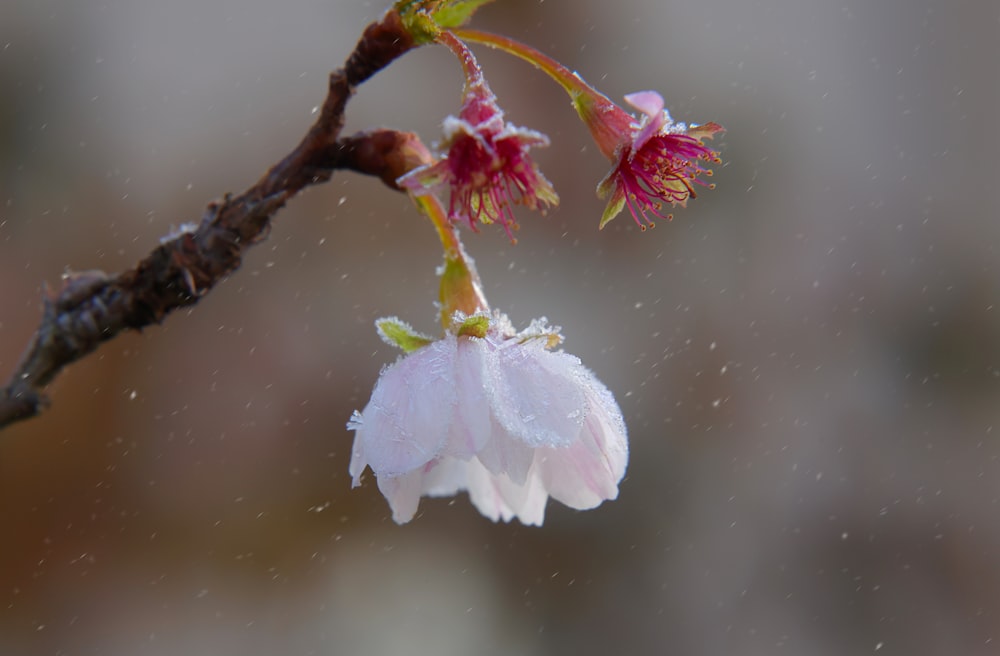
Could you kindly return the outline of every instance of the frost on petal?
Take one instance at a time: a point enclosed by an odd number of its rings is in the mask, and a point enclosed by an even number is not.
[[[538,343],[521,344],[514,340],[508,340],[495,349],[485,379],[491,398],[491,407],[498,422],[511,436],[533,447],[570,445],[579,432],[585,415],[585,401],[582,391],[573,377],[571,366],[579,364],[579,360],[569,354],[548,352]]]
[[[398,186],[416,195],[426,194],[447,189],[450,197],[448,211],[450,220],[467,222],[474,231],[481,224],[500,223],[513,242],[513,232],[517,227],[512,205],[517,204],[544,212],[548,207],[558,204],[558,197],[551,184],[541,173],[529,153],[531,148],[549,145],[549,139],[540,132],[507,124],[492,92],[482,83],[467,92],[459,117],[449,116],[443,122],[444,139],[438,146],[445,152],[437,163],[417,168],[396,180]]]
[[[549,496],[577,509],[591,508],[616,496],[629,459],[626,431],[622,415],[610,391],[573,355],[548,351],[562,341],[558,330],[537,319],[526,331],[516,332],[506,317],[498,312],[475,322],[458,312],[446,337],[419,349],[384,370],[364,411],[353,415],[347,426],[356,432],[349,471],[356,486],[365,467],[371,467],[398,523],[405,523],[416,514],[421,496],[449,496],[466,489],[475,508],[494,521],[518,519],[526,525],[541,525]],[[463,335],[463,327],[479,326]]]
[[[610,461],[617,463],[613,468],[619,479],[623,476],[628,456],[627,430],[622,413],[611,391],[605,386],[587,369],[581,365],[586,385],[586,394],[589,411],[584,430],[593,433],[598,444],[609,457]],[[604,440],[599,439],[603,430]],[[614,458],[611,454],[617,454]]]
[[[357,487],[360,483],[361,475],[368,463],[365,458],[362,439],[356,433],[352,448],[352,455],[349,467],[349,473],[352,478],[352,487]],[[351,420],[347,423],[347,429],[352,430],[359,431],[363,424],[363,418],[361,414],[354,410]]]
[[[568,448],[540,450],[537,456],[539,469],[546,489],[552,497],[573,508],[586,509],[595,507],[604,501],[616,498],[618,494],[618,484],[624,475],[628,459],[628,448],[625,426],[618,406],[610,392],[588,371],[580,366],[587,389],[588,413],[578,441]]]
[[[357,426],[356,441],[360,441],[360,451],[367,463],[378,476],[397,476],[418,468],[437,456],[444,447],[449,432],[456,401],[454,369],[457,343],[452,335],[403,358],[383,371]]]
[[[490,439],[492,432],[492,422],[483,381],[483,363],[485,342],[480,339],[463,337],[458,339],[455,369],[455,386],[457,397],[457,403],[445,454],[464,460],[468,460],[474,457]]]

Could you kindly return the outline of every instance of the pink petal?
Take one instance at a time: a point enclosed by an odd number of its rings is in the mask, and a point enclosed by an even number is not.
[[[516,484],[521,485],[527,480],[528,475],[534,455],[533,449],[522,441],[513,438],[499,426],[495,426],[492,437],[477,454],[478,460],[495,476],[505,475]]]
[[[361,474],[367,466],[367,461],[364,454],[363,441],[356,433],[353,443],[352,450],[352,455],[349,467],[349,473],[352,478],[352,487],[357,487],[360,483]],[[355,411],[354,415],[348,425],[348,429],[356,431],[360,429],[363,419],[359,412]]]
[[[471,462],[445,457],[432,465],[429,471],[425,474],[422,485],[424,495],[434,497],[451,496],[468,487],[468,470]]]
[[[467,480],[467,487],[471,501],[480,513],[495,522],[501,519],[506,522],[513,518],[514,512],[505,501],[495,483],[495,477],[479,460],[472,460],[466,470]]]
[[[454,371],[457,347],[454,335],[431,344],[403,358],[382,372],[357,429],[356,441],[360,441],[359,458],[364,458],[377,476],[397,476],[417,469],[439,455],[447,439],[456,402]]]
[[[510,339],[494,351],[495,359],[488,365],[485,380],[490,395],[492,412],[499,424],[513,437],[532,447],[569,445],[580,431],[585,414],[585,400],[578,382],[574,378],[572,367],[579,364],[579,360],[565,353],[554,353],[544,350],[540,344],[522,344]]]
[[[659,133],[669,121],[664,111],[664,103],[661,95],[653,91],[642,91],[626,95],[625,100],[634,107],[646,115],[646,120],[642,122],[640,131],[634,135],[632,146],[633,152],[640,150],[651,137]]]
[[[505,477],[494,477],[494,485],[499,494],[522,524],[539,526],[543,523],[546,504],[549,496],[539,476],[534,472],[528,476],[524,484],[517,485]]]
[[[426,195],[446,184],[450,170],[446,160],[442,160],[430,165],[422,165],[396,179],[396,183],[400,188],[404,189],[417,196]]]
[[[629,94],[623,97],[628,103],[651,119],[655,118],[663,113],[664,103],[662,96],[658,92],[646,90]]]
[[[470,499],[480,513],[494,521],[502,520],[508,522],[516,516],[524,525],[542,525],[548,495],[537,476],[529,476],[523,484],[515,484],[507,476],[491,474],[481,463],[473,461],[468,470],[468,487]]]
[[[624,472],[627,454],[619,451],[604,451],[592,432],[586,430],[584,435],[576,444],[565,448],[540,450],[537,457],[541,477],[547,490],[552,497],[570,507],[578,509],[588,509],[600,505],[603,501],[616,498],[618,494],[618,484]]]
[[[492,431],[492,424],[483,379],[483,364],[485,341],[476,338],[464,337],[458,339],[455,369],[455,387],[457,395],[456,410],[445,453],[461,460],[470,460],[480,451],[490,438]]]
[[[595,507],[603,501],[616,498],[618,494],[618,484],[624,475],[628,458],[626,430],[620,411],[610,392],[587,370],[581,366],[581,378],[585,383],[588,402],[588,414],[577,442],[567,448],[555,448],[540,450],[535,461],[546,488],[552,497],[573,508],[586,509]]]
[[[396,523],[402,524],[411,520],[418,509],[424,473],[421,469],[399,476],[389,476],[381,475],[377,477],[378,487],[387,500],[393,512],[393,518]]]

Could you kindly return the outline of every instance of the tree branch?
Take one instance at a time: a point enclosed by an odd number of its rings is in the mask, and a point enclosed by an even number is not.
[[[426,151],[414,136],[382,130],[340,139],[345,107],[355,88],[415,45],[393,9],[380,20],[368,26],[343,68],[330,74],[328,93],[318,117],[298,146],[243,193],[210,203],[198,223],[186,225],[181,230],[162,239],[160,245],[133,268],[111,276],[98,271],[67,274],[60,292],[45,298],[41,323],[5,388],[0,389],[0,429],[39,414],[49,404],[42,390],[67,366],[127,329],[137,330],[162,321],[171,311],[195,304],[219,282],[240,267],[244,251],[267,237],[273,215],[304,187],[329,181],[335,169],[348,168],[382,176],[393,188],[397,167],[401,173],[426,157]]]

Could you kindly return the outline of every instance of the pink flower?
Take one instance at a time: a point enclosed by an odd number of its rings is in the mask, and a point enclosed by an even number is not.
[[[601,152],[614,163],[614,167],[598,187],[599,196],[610,197],[600,223],[602,228],[627,205],[640,229],[654,225],[649,215],[670,219],[662,214],[663,202],[684,205],[689,197],[696,196],[695,185],[712,186],[701,179],[712,175],[712,171],[703,167],[703,162],[719,163],[718,153],[703,145],[703,140],[724,129],[714,122],[689,127],[681,123],[675,124],[665,110],[662,97],[657,92],[647,91],[630,94],[624,98],[644,115],[639,121],[567,67],[536,49],[504,36],[459,27],[452,30],[451,39],[463,39],[497,48],[523,59],[546,73],[568,93],[572,104],[591,132]]]
[[[421,496],[449,496],[466,489],[477,509],[492,520],[517,518],[526,525],[541,525],[548,496],[576,509],[588,509],[615,498],[629,458],[626,431],[621,413],[611,393],[575,356],[548,349],[562,341],[558,333],[538,321],[516,334],[505,315],[458,317],[454,332],[415,350],[383,371],[363,412],[354,414],[347,427],[356,431],[350,470],[356,487],[366,466],[372,469],[398,523],[406,523],[415,515]]]
[[[510,206],[517,202],[531,209],[542,209],[558,203],[558,197],[548,180],[542,175],[528,153],[529,147],[549,145],[548,137],[538,132],[504,123],[503,113],[484,81],[469,87],[459,118],[448,116],[443,123],[444,137],[441,147],[445,154],[437,163],[416,168],[397,180],[398,185],[417,195],[432,193],[444,189],[450,190],[449,219],[466,221],[475,230],[478,223],[489,224],[498,221],[513,241],[512,230],[518,226]]]
[[[643,118],[638,123],[624,110],[608,101],[594,103],[594,111],[585,111],[590,108],[585,104],[581,112],[601,150],[615,165],[598,187],[598,194],[609,199],[600,226],[605,225],[626,206],[641,229],[655,225],[649,215],[666,219],[671,217],[662,213],[663,202],[684,205],[689,197],[696,197],[695,185],[714,187],[701,178],[713,175],[703,164],[721,162],[717,153],[701,143],[724,129],[714,122],[690,127],[682,123],[674,123],[665,109],[662,97],[654,91],[644,91],[624,96],[627,102],[642,112]]]

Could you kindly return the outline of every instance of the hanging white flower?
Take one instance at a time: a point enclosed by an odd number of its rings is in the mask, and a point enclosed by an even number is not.
[[[518,334],[503,314],[465,316],[457,313],[451,330],[439,341],[418,334],[398,319],[383,319],[377,323],[382,338],[409,353],[382,371],[368,405],[347,424],[356,433],[349,471],[356,487],[366,466],[371,468],[398,524],[407,522],[415,515],[421,496],[449,496],[466,489],[478,511],[493,520],[518,518],[524,524],[541,526],[548,496],[576,509],[588,509],[615,498],[629,458],[626,431],[619,407],[610,392],[574,355],[550,350],[563,341],[558,331],[537,320]]]

